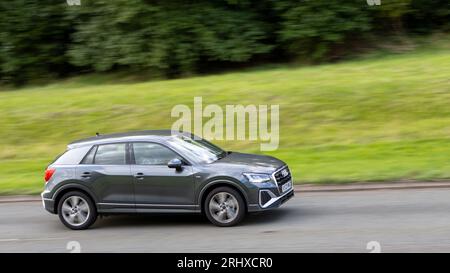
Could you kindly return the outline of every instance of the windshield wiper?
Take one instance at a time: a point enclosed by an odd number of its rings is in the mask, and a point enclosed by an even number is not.
[[[229,154],[225,151],[222,152],[217,156],[218,160],[219,160],[227,156]]]

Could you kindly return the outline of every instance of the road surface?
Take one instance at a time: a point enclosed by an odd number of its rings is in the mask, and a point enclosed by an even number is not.
[[[366,245],[373,240],[375,245],[379,244],[381,252],[450,252],[450,189],[431,189],[411,190],[391,190],[343,192],[299,193],[282,207],[276,210],[249,216],[242,225],[230,228],[220,228],[213,226],[202,217],[195,215],[165,215],[115,216],[99,219],[91,229],[82,231],[71,231],[63,226],[56,215],[52,215],[43,210],[40,202],[8,203],[0,204],[0,252],[70,252],[67,248],[69,242],[74,241],[78,242],[82,252],[369,252]]]

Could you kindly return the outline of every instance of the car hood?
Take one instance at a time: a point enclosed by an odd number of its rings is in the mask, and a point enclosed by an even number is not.
[[[270,156],[250,154],[240,153],[236,152],[232,152],[225,157],[212,163],[212,165],[225,167],[225,165],[240,167],[250,172],[258,172],[269,173],[273,172],[277,169],[285,165],[283,161]]]

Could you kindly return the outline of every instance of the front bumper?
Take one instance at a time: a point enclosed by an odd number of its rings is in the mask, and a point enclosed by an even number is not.
[[[294,188],[291,189],[291,190],[285,193],[280,196],[275,196],[272,191],[266,190],[260,190],[259,195],[259,205],[262,209],[279,207],[282,204],[294,196]],[[263,200],[263,196],[267,194],[264,201]]]
[[[288,200],[294,196],[294,189],[292,176],[289,169],[287,165],[284,165],[273,172],[272,175],[273,181],[276,183],[269,183],[261,184],[257,192],[257,204],[250,204],[248,208],[248,212],[257,211],[261,211],[276,208],[280,206]],[[285,191],[285,186],[291,187]]]
[[[283,204],[293,197],[294,197],[295,193],[294,192],[294,188],[291,189],[291,190],[279,196],[275,196],[272,191],[264,189],[259,190],[259,204],[250,204],[248,208],[249,213],[250,212],[255,212],[268,210],[280,207]],[[262,196],[265,194],[268,194],[271,198],[264,202]]]

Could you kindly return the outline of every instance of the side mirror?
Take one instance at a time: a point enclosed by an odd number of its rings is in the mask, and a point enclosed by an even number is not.
[[[177,158],[175,158],[171,160],[168,163],[168,167],[170,168],[174,168],[179,171],[180,169],[181,171],[182,167],[183,164],[181,160]]]

